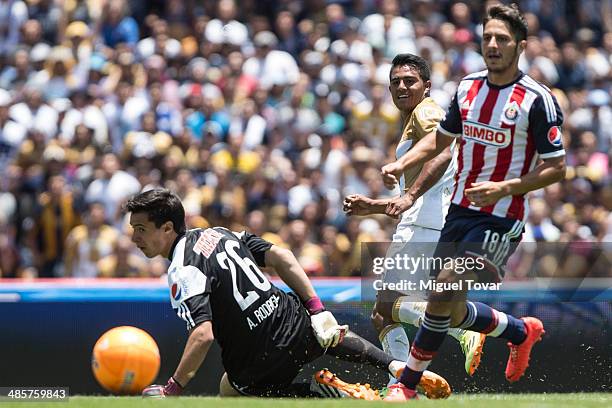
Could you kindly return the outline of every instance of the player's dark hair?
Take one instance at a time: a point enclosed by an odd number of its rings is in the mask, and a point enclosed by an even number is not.
[[[428,65],[425,59],[419,56],[413,54],[407,53],[397,54],[392,61],[392,65],[391,69],[390,74],[394,68],[403,66],[407,65],[411,67],[417,71],[424,82],[430,80],[430,70]]]
[[[124,206],[125,211],[136,213],[147,213],[149,221],[153,222],[157,228],[161,227],[165,222],[172,221],[174,231],[178,234],[182,234],[186,231],[185,216],[185,212],[179,197],[169,190],[159,188],[146,191],[138,194],[129,199]]]
[[[490,20],[497,19],[506,22],[510,27],[511,31],[514,36],[516,41],[519,42],[527,38],[528,28],[527,22],[519,10],[517,5],[513,3],[511,6],[501,5],[497,5],[493,6],[488,9],[483,21],[483,29]]]

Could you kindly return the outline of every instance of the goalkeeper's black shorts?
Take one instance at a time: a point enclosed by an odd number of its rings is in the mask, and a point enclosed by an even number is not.
[[[244,395],[278,397],[295,395],[300,396],[308,396],[306,390],[302,390],[300,386],[296,387],[292,383],[304,365],[322,356],[325,352],[316,339],[310,323],[310,316],[297,297],[291,292],[290,297],[298,308],[298,312],[285,330],[290,331],[293,342],[289,345],[285,344],[281,345],[272,343],[265,346],[254,344],[247,346],[253,348],[253,353],[258,357],[248,362],[238,362],[232,361],[224,362],[229,381],[238,392]]]

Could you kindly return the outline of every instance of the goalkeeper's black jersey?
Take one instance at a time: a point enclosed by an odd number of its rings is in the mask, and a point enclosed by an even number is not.
[[[287,365],[303,364],[303,357],[295,356],[304,346],[310,326],[308,314],[295,295],[286,293],[274,286],[260,270],[258,266],[265,266],[265,253],[272,245],[258,236],[244,232],[238,233],[220,227],[188,230],[184,236],[177,238],[171,251],[171,264],[168,270],[168,281],[172,306],[178,316],[186,322],[188,330],[205,321],[211,320],[215,337],[221,347],[224,367],[233,383],[246,386],[264,381],[267,375],[275,375]]]

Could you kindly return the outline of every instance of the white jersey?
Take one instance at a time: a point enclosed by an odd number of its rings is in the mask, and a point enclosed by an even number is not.
[[[416,201],[410,209],[402,213],[401,220],[397,227],[398,232],[408,225],[415,225],[432,229],[441,230],[449,208],[454,188],[454,177],[457,166],[457,159],[456,150],[453,142],[453,158],[446,171],[437,183],[421,196]],[[396,151],[396,157],[399,158],[409,150],[411,142],[407,141],[399,145]],[[404,179],[403,175],[400,179],[401,196],[405,194],[404,185]]]
[[[416,201],[411,208],[403,213],[400,222],[397,227],[398,234],[409,225],[414,225],[437,230],[441,230],[449,207],[454,185],[454,178],[457,162],[455,153],[447,169],[439,181],[420,197]],[[430,98],[426,98],[417,105],[411,114],[405,121],[401,140],[396,149],[396,158],[398,159],[409,151],[417,141],[436,129],[439,122],[444,116],[444,111]],[[400,193],[402,197],[410,188],[422,170],[422,166],[405,171],[399,179]]]

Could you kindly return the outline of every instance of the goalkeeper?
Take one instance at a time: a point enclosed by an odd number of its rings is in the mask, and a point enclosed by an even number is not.
[[[305,384],[294,384],[293,380],[304,365],[327,353],[349,361],[366,362],[397,377],[406,363],[394,359],[362,338],[348,331],[348,327],[337,323],[331,312],[326,311],[305,273],[291,252],[248,233],[236,233],[222,227],[186,230],[184,209],[177,195],[167,190],[155,189],[138,194],[126,203],[126,210],[131,212],[130,223],[134,230],[132,240],[147,257],[166,256],[171,262],[167,272],[171,304],[180,319],[185,321],[189,334],[181,360],[165,386],[153,385],[143,391],[144,396],[161,397],[179,395],[200,367],[214,339],[220,344],[225,371],[220,386],[221,396],[239,395],[280,397],[299,396],[321,396]],[[326,394],[364,396],[368,394],[366,387],[344,383],[325,371],[314,384],[326,388]],[[445,379],[428,372],[422,381],[424,393],[432,397],[445,397],[451,393]],[[265,267],[273,269],[294,292],[288,294],[272,285],[259,268]]]

